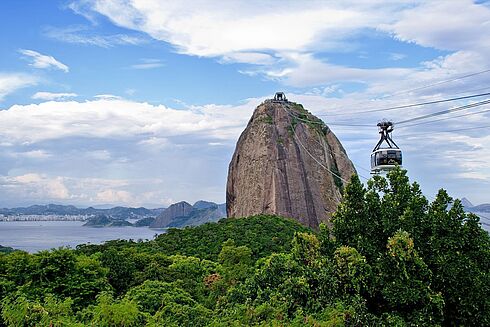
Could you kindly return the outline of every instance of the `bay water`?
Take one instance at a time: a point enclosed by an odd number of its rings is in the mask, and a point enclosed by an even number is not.
[[[81,226],[85,223],[82,221],[11,221],[7,222],[0,222],[0,245],[7,246],[32,253],[53,248],[57,248],[62,246],[74,248],[79,244],[99,244],[109,240],[121,239],[146,240],[151,240],[158,234],[164,233],[166,229],[151,229],[147,227],[133,227],[129,226],[119,227],[102,227],[98,228]]]

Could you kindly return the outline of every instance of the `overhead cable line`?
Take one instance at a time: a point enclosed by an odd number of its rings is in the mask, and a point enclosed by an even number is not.
[[[392,96],[411,92],[429,88],[432,87],[448,83],[471,77],[482,74],[490,72],[490,69],[485,69],[487,70],[484,70],[457,77],[450,79],[437,82],[423,86],[417,87],[412,89],[404,90],[392,93],[388,95],[381,97],[383,98],[392,97]]]
[[[374,125],[372,124],[358,124],[340,123],[330,123],[330,121],[328,125],[337,126],[357,127],[371,127]]]
[[[435,131],[431,131],[430,134],[441,133],[449,133],[463,131],[473,130],[486,128],[490,128],[490,125],[484,125],[486,126],[473,127],[469,128],[455,129],[451,130]],[[397,135],[400,137],[409,137],[418,136],[422,137],[427,138],[427,134],[415,133],[411,134],[407,134]]]
[[[349,114],[357,114],[377,112],[384,111],[388,111],[401,109],[415,107],[435,104],[448,102],[469,99],[478,97],[489,96],[490,92],[485,92],[487,93],[482,93],[464,96],[438,100],[424,102],[412,104],[388,107],[376,109],[345,113],[327,114],[320,114],[316,116],[339,116]]]
[[[454,93],[450,92],[454,95],[456,95],[463,94],[473,92],[477,92],[490,89],[490,86],[485,86],[487,87],[482,87],[474,89],[467,90],[463,91],[461,91]]]
[[[370,173],[371,171],[365,168],[360,165],[356,164],[354,164],[355,167],[360,168],[360,169]],[[334,151],[333,150],[329,148],[325,149],[325,147],[323,148],[330,153],[335,155],[339,155],[339,153]],[[369,180],[370,179],[366,177],[358,173],[357,172],[358,176],[359,176],[367,180]],[[315,141],[316,143],[321,146],[325,146],[324,145],[319,142],[316,139]],[[298,117],[294,116],[292,117],[296,117],[296,118]]]
[[[432,123],[441,121],[453,119],[462,117],[474,115],[483,113],[488,112],[490,111],[490,109],[485,109],[480,111],[463,114],[449,117],[432,120],[424,122],[421,122],[413,124],[401,126],[400,128],[405,128],[415,126]]]
[[[310,153],[300,140],[296,133],[296,131],[294,127],[290,118],[289,117],[290,126],[293,132],[293,136],[309,156],[323,168],[330,172],[333,175],[337,177],[343,181],[344,183],[348,183],[348,181],[341,177],[341,176],[334,172],[324,165]],[[288,117],[291,116],[299,120],[307,123],[311,123],[324,124],[323,122],[316,122],[298,117],[295,115],[284,106],[283,107],[283,108],[286,112],[288,115]],[[337,153],[329,149],[325,149],[323,150],[329,151],[334,154],[338,154]],[[367,180],[370,179],[359,174],[356,174],[359,176]]]
[[[457,107],[456,107],[433,113],[412,118],[398,122],[395,123],[398,125],[407,123],[433,117],[450,113],[471,108],[476,107],[490,103],[490,99],[486,99],[488,100],[485,100]]]
[[[331,170],[322,163],[311,154],[302,143],[296,133],[296,131],[289,116],[291,114],[288,109],[287,110],[285,106],[282,106],[288,115],[289,121],[290,126],[293,132],[293,136],[296,140],[301,146],[308,155],[323,168],[328,171],[333,175],[340,179],[341,180],[345,183],[349,182],[343,178],[339,175]]]

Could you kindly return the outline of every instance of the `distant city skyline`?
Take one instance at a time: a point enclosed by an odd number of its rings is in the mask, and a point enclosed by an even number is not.
[[[0,2],[0,140],[0,207],[11,207],[53,203],[81,206],[113,205],[159,207],[184,200],[192,203],[200,199],[223,203],[228,166],[237,140],[256,106],[279,90],[325,121],[341,141],[360,175],[369,178],[370,152],[378,140],[377,121],[386,118],[395,122],[486,99],[490,96],[431,105],[366,113],[370,110],[490,92],[490,1],[455,1],[229,1],[67,0],[54,1],[6,0]],[[411,179],[420,183],[423,191],[431,199],[439,188],[446,188],[452,197],[465,197],[475,204],[490,202],[490,106],[486,105],[422,121],[417,125],[395,126],[394,139],[403,150],[405,167]]]

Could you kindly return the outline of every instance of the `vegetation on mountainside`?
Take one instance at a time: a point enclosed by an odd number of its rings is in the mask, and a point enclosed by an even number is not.
[[[459,201],[453,201],[442,189],[432,203],[427,202],[416,183],[410,184],[404,171],[397,169],[388,174],[388,179],[376,176],[364,187],[356,177],[346,186],[344,199],[333,219],[332,229],[322,225],[320,231],[314,232],[286,219],[270,216],[230,219],[181,230],[173,229],[149,242],[112,241],[101,245],[83,245],[74,250],[61,249],[30,254],[19,251],[0,255],[1,326],[207,326],[251,325],[264,326],[490,326],[490,236],[480,227],[477,215],[465,213]]]
[[[9,253],[14,251],[15,250],[11,247],[8,247],[0,245],[0,253]]]

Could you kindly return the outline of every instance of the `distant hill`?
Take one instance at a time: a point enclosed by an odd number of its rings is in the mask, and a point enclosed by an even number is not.
[[[119,206],[107,209],[98,209],[93,207],[83,208],[78,208],[72,205],[58,205],[54,204],[42,205],[33,205],[28,207],[10,208],[6,208],[0,209],[0,215],[14,216],[33,215],[46,216],[50,215],[67,216],[86,216],[90,219],[85,226],[109,226],[122,225],[113,221],[124,221],[130,219],[135,219],[139,220],[133,225],[136,227],[148,226],[155,228],[194,226],[209,222],[215,222],[222,218],[226,217],[226,209],[225,204],[217,204],[213,202],[205,201],[200,200],[192,205],[184,201],[173,204],[167,208],[149,209],[143,207],[135,208]]]
[[[460,200],[461,201],[465,209],[470,212],[490,213],[490,203],[486,203],[474,206],[468,199],[464,198]]]
[[[469,211],[473,212],[477,212],[490,213],[490,204],[486,203],[487,204],[482,204],[469,208]]]
[[[149,227],[156,228],[178,227],[195,226],[208,222],[215,222],[222,218],[226,217],[226,208],[225,204],[217,204],[212,202],[202,201],[197,201],[193,206],[188,203],[184,201],[173,204],[161,213]]]
[[[467,198],[463,197],[461,200],[462,205],[466,208],[470,208],[474,206]]]
[[[0,245],[0,253],[10,253],[14,251],[15,251],[12,247],[8,247]]]
[[[11,209],[6,208],[0,209],[0,215],[69,215],[86,215],[90,216],[105,215],[113,219],[125,220],[128,219],[140,219],[148,217],[155,217],[165,210],[165,208],[151,209],[140,207],[139,208],[123,207],[119,206],[108,209],[97,209],[92,207],[84,208],[78,208],[72,205],[61,205],[50,204],[46,205],[33,205],[28,207],[10,208]]]
[[[111,218],[105,215],[97,215],[97,216],[89,218],[88,221],[82,226],[91,227],[117,227],[130,226],[134,226],[130,223],[125,220]]]

